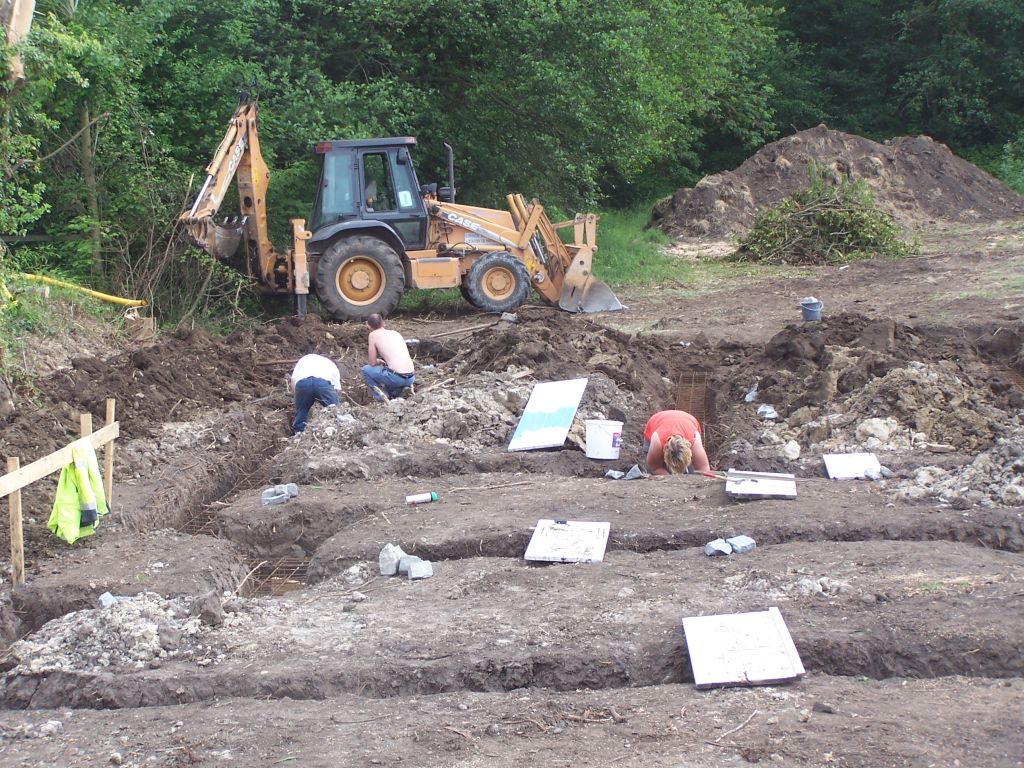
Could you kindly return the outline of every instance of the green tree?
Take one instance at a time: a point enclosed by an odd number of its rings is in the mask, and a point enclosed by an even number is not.
[[[804,64],[827,93],[826,114],[830,126],[880,139],[920,131],[960,148],[1008,140],[1024,118],[1024,4],[1016,0],[853,0],[837,3],[830,0],[774,0],[775,7],[785,9],[778,17],[780,27],[802,47]]]

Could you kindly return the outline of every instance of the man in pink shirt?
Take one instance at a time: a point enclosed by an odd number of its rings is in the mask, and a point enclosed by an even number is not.
[[[368,364],[362,367],[361,373],[374,398],[379,401],[387,401],[415,383],[414,366],[405,341],[400,333],[386,328],[380,314],[374,313],[368,317],[366,323],[368,330]]]
[[[709,460],[702,442],[700,426],[698,420],[688,412],[677,410],[667,410],[654,413],[647,422],[644,429],[644,451],[648,469],[653,474],[661,475],[686,473],[691,464],[697,472],[710,472]]]

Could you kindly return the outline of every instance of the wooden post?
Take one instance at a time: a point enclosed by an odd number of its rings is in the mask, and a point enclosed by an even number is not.
[[[80,425],[81,437],[88,437],[92,432],[92,415],[88,412],[80,414]]]
[[[14,587],[24,584],[25,580],[21,491],[19,489],[10,494],[10,508],[9,516],[10,530],[10,542],[12,566],[12,583]],[[8,457],[7,462],[7,472],[11,473],[19,469],[20,461],[18,457]]]
[[[114,440],[111,440],[105,448],[104,461],[104,489],[108,510],[112,510],[112,484],[114,452]],[[109,397],[106,401],[105,425],[108,426],[114,423],[115,417],[116,400]]]

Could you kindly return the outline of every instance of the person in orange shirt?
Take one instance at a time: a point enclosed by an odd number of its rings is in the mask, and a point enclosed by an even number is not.
[[[702,442],[700,424],[694,416],[684,411],[676,410],[664,410],[656,413],[649,418],[644,429],[644,450],[646,463],[649,471],[654,475],[682,474],[688,472],[691,465],[696,472],[710,472],[709,460]]]

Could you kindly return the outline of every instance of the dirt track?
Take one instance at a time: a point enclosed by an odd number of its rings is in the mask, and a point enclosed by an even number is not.
[[[1021,229],[948,230],[929,242],[923,259],[815,269],[700,295],[665,290],[624,296],[629,312],[587,318],[524,307],[518,323],[471,330],[493,319],[470,313],[448,318],[397,318],[395,324],[415,345],[421,380],[413,398],[386,406],[370,405],[354,376],[363,352],[363,329],[290,320],[222,340],[187,334],[56,374],[44,391],[71,412],[116,394],[124,432],[114,518],[71,556],[43,533],[49,490],[29,496],[29,582],[5,611],[8,632],[27,636],[4,661],[0,765],[517,765],[541,759],[557,765],[702,766],[763,762],[807,766],[1022,765],[1024,517],[1006,489],[1022,484],[1024,460],[1018,453],[1022,363]],[[762,609],[780,607],[809,674],[792,685],[702,691],[694,689],[681,628],[682,616]],[[702,412],[714,465],[793,472],[800,478],[798,500],[737,502],[726,498],[720,482],[694,477],[611,482],[602,474],[637,462],[640,428],[651,410],[677,405]],[[594,463],[575,447],[512,455],[503,449],[534,381],[590,375],[581,414],[625,421],[622,461]],[[344,425],[317,409],[304,436],[286,437],[290,403],[280,383],[299,342],[309,339],[340,362],[347,379]],[[608,519],[612,532],[605,562],[586,566],[529,566],[520,558],[537,518]],[[872,449],[894,476],[880,482],[830,482],[821,475],[821,451]],[[33,456],[66,439],[61,426],[27,409],[3,429],[3,449]],[[415,583],[376,576],[376,554],[389,541],[434,562],[434,578]],[[759,547],[747,555],[711,560],[698,547],[733,532],[753,535]],[[259,489],[281,480],[300,483],[300,496],[285,506],[260,507]],[[810,293],[825,301],[822,323],[800,323],[797,303]],[[224,610],[213,626],[190,614],[194,597],[205,594]],[[91,607],[107,589],[117,595],[151,594],[101,611]],[[405,493],[438,490],[440,502],[410,509]],[[754,413],[759,403],[773,403],[781,419],[768,424]],[[802,448],[798,459],[785,459],[780,448],[791,439]],[[756,381],[758,401],[743,402]]]

